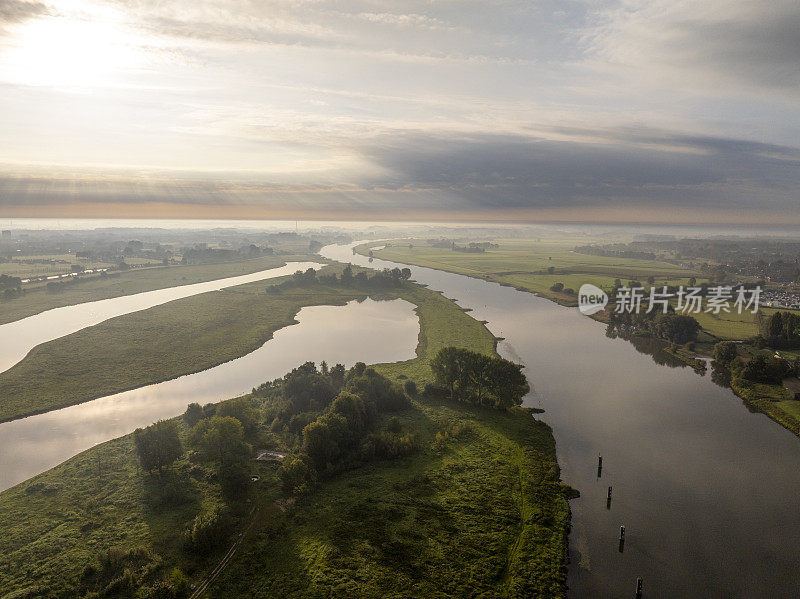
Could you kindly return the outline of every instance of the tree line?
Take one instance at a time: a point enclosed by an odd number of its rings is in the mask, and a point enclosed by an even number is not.
[[[402,286],[412,276],[409,268],[396,268],[373,272],[369,275],[367,269],[361,269],[354,273],[353,268],[347,264],[339,276],[334,272],[328,272],[320,274],[312,268],[302,271],[298,271],[289,278],[280,283],[271,285],[266,288],[266,292],[271,294],[290,289],[309,287],[318,284],[370,290],[377,290]]]

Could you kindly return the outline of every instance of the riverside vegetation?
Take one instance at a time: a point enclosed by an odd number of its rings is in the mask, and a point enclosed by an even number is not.
[[[483,326],[439,294],[406,282],[405,272],[383,273],[376,279],[345,268],[335,282],[303,273],[263,295],[276,300],[308,288],[363,286],[361,293],[387,292],[416,303],[421,325],[417,358],[402,363],[352,367],[306,364],[242,397],[215,405],[191,406],[184,415],[90,449],[47,472],[0,494],[0,592],[19,597],[184,597],[209,574],[241,532],[245,535],[238,554],[210,588],[211,596],[285,597],[289,596],[460,597],[468,594],[519,597],[551,597],[564,595],[569,488],[560,483],[551,430],[517,405],[528,387],[517,366],[496,357],[493,337]],[[253,460],[255,449],[286,457],[281,463]],[[511,392],[501,392],[498,375],[515,383]]]
[[[396,297],[418,293],[417,289],[403,284],[402,273],[369,277],[347,269],[344,279],[336,277],[341,268],[330,266],[319,277],[314,270],[266,282],[256,282],[189,297],[114,318],[36,347],[23,360],[7,371],[0,374],[0,421],[10,420],[67,406],[206,369],[249,353],[270,339],[275,331],[294,322],[294,317],[301,307],[326,304],[338,305],[373,294],[384,295],[390,291]]]
[[[762,307],[757,315],[747,312],[675,314],[674,304],[668,314],[642,314],[637,319],[628,314],[617,316],[608,310],[592,316],[609,324],[608,334],[634,340],[646,337],[659,341],[662,346],[657,352],[670,354],[680,363],[690,366],[703,375],[707,371],[706,362],[698,358],[715,356],[715,346],[735,341],[738,359],[733,364],[717,359],[712,362],[714,382],[730,388],[752,408],[762,412],[800,437],[800,335],[797,324],[800,318],[797,313]],[[362,244],[355,249],[361,254],[454,272],[513,286],[522,291],[529,291],[565,305],[576,305],[576,289],[585,282],[606,289],[612,299],[619,286],[640,287],[659,286],[687,285],[708,288],[711,275],[717,276],[717,283],[724,282],[725,268],[706,264],[705,268],[691,269],[661,260],[655,254],[626,252],[594,253],[585,248],[574,248],[574,242],[560,241],[500,240],[496,243],[472,243],[473,247],[459,248],[457,244],[425,240],[395,240],[378,250],[370,250],[371,244]],[[721,269],[722,275],[713,274]]]

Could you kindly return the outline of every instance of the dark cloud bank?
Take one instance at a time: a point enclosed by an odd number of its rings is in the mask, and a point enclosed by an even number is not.
[[[734,139],[696,136],[665,135],[645,130],[585,131],[562,130],[570,135],[601,136],[605,141],[594,143],[546,140],[509,135],[407,133],[376,136],[355,150],[390,175],[368,180],[290,187],[256,179],[242,180],[154,177],[99,179],[88,177],[7,176],[0,178],[0,205],[53,205],[73,203],[129,203],[162,202],[190,205],[245,205],[303,211],[314,210],[336,215],[337,211],[372,213],[401,217],[405,212],[450,211],[455,219],[462,212],[597,208],[607,206],[662,210],[669,221],[669,210],[699,208],[723,212],[743,209],[790,213],[797,210],[800,185],[800,150]]]

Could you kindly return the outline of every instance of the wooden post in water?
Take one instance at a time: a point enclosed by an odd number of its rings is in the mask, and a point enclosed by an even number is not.
[[[618,549],[620,553],[624,552],[625,536],[625,527],[624,525],[620,526],[619,544]]]
[[[600,478],[602,474],[602,456],[598,454],[598,464],[597,477]]]
[[[612,487],[610,486],[608,487],[607,500],[607,508],[609,511],[611,507],[612,493]]]
[[[642,597],[642,593],[643,581],[641,577],[637,577],[636,586],[636,599],[641,599]]]

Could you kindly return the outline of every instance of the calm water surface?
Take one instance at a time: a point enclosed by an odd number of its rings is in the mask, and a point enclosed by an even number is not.
[[[526,373],[537,390],[526,402],[547,410],[541,417],[553,427],[563,479],[582,493],[580,498],[571,502],[573,514],[569,579],[571,597],[634,597],[636,576],[644,577],[644,597],[800,598],[800,440],[761,414],[751,413],[735,395],[689,369],[660,365],[625,340],[606,338],[604,325],[531,294],[468,277],[412,266],[413,278],[475,310],[470,315],[487,321],[492,333],[507,339],[498,346],[501,354],[526,365]],[[395,263],[352,255],[351,246],[327,246],[320,251],[323,256],[374,268],[395,267]],[[620,525],[626,525],[626,542],[621,553],[618,541]],[[608,510],[606,499],[608,486],[613,486],[613,499]],[[597,473],[598,453],[603,455],[602,476]]]
[[[298,324],[278,330],[262,347],[245,356],[204,371],[47,413],[0,424],[0,490],[8,488],[56,465],[91,446],[126,434],[138,427],[182,413],[188,404],[215,402],[244,394],[263,382],[277,378],[306,361],[341,363],[349,367],[359,360],[374,363],[413,359],[418,341],[419,323],[413,305],[403,300],[377,301],[367,299],[361,302],[353,301],[343,306],[315,306],[302,308],[296,317]]]
[[[290,262],[284,266],[233,277],[145,292],[57,308],[0,326],[0,372],[7,370],[23,359],[32,348],[38,345],[100,323],[111,318],[146,309],[175,300],[229,287],[292,274],[298,270],[319,269],[324,265],[313,262]]]

